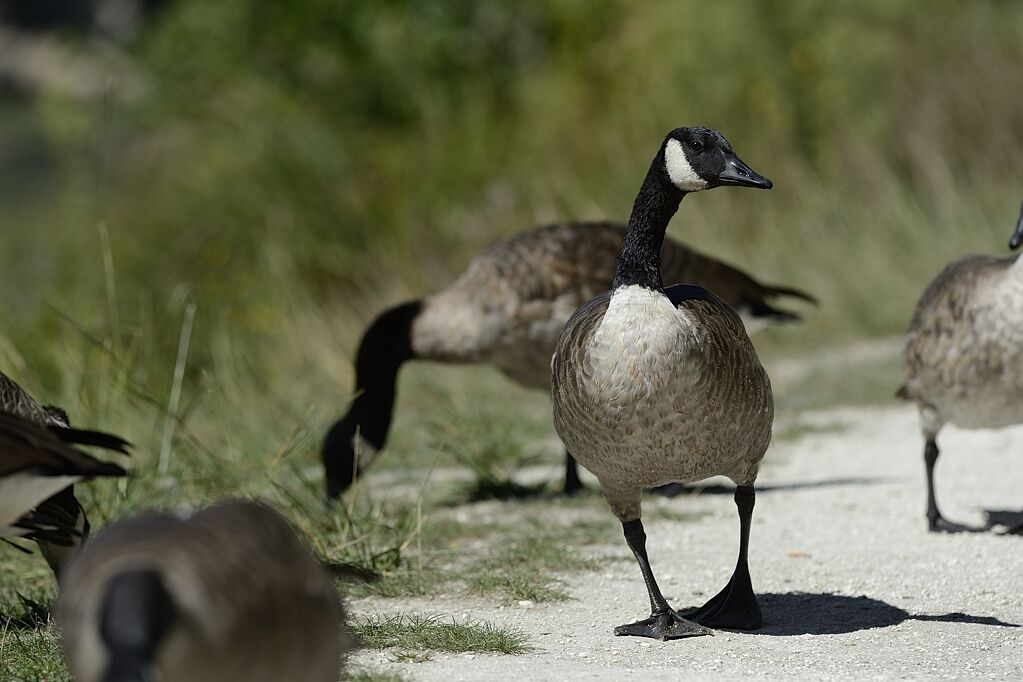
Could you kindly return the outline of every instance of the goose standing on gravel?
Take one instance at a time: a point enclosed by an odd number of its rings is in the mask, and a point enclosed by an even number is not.
[[[69,667],[77,682],[117,682],[160,680],[167,682],[280,681],[337,682],[344,653],[355,645],[344,626],[343,611],[331,577],[280,515],[260,502],[230,501],[206,509],[187,519],[168,514],[147,514],[111,525],[83,548],[67,569],[56,611]]]
[[[86,514],[72,492],[74,482],[97,476],[121,476],[126,473],[120,466],[98,460],[74,447],[78,445],[91,445],[127,454],[128,443],[119,437],[104,433],[70,428],[66,413],[60,408],[40,405],[14,381],[0,372],[0,504],[7,514],[0,514],[0,536],[22,536],[36,541],[49,565],[59,577],[61,568],[88,534],[89,526]]]
[[[333,425],[322,449],[329,497],[334,498],[349,486],[356,472],[361,473],[383,448],[392,418],[398,370],[407,360],[422,359],[455,363],[491,363],[517,383],[550,392],[550,359],[562,327],[576,308],[605,289],[614,275],[616,258],[625,234],[625,226],[610,222],[566,222],[525,231],[492,246],[475,257],[465,272],[447,288],[425,298],[389,309],[376,318],[363,335],[356,358],[356,396],[345,416]],[[763,285],[742,271],[700,253],[672,239],[665,239],[661,250],[662,270],[668,281],[694,283],[706,287],[743,314],[751,330],[766,323],[799,320],[798,315],[770,305],[775,298],[786,296],[814,302],[813,297],[793,288]],[[565,491],[571,494],[581,488],[575,460],[566,452]]]
[[[905,355],[907,378],[897,395],[918,405],[923,436],[928,498],[927,515],[929,531],[952,532],[987,530],[953,522],[944,518],[936,503],[934,487],[934,468],[939,455],[936,439],[941,428],[948,422],[963,428],[998,428],[1023,422],[1023,260],[1015,256],[1001,258],[974,254],[951,263],[929,285],[918,303],[906,338]],[[1021,214],[1008,246],[1013,250],[1023,244],[1023,211],[1021,207]],[[1009,530],[1015,533],[1023,530],[1022,523]]]
[[[609,505],[622,524],[625,538],[639,564],[650,597],[651,617],[615,628],[615,634],[669,639],[708,634],[709,628],[754,629],[762,623],[748,568],[747,549],[755,495],[753,485],[771,436],[774,409],[770,383],[740,318],[732,308],[708,290],[690,285],[663,286],[659,255],[666,228],[686,194],[723,185],[771,189],[772,183],[743,164],[721,133],[704,127],[678,128],[667,135],[653,161],[635,201],[611,290],[588,301],[573,314],[560,335],[552,362],[552,388],[555,428],[576,459],[597,477]],[[726,588],[687,618],[673,610],[660,592],[649,563],[641,514],[641,490],[670,482],[692,482],[716,475],[726,475],[736,483],[735,501],[740,516],[740,545],[737,566]]]

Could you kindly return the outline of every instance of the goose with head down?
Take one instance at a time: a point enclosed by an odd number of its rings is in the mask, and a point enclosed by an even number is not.
[[[409,360],[429,360],[447,363],[488,363],[521,385],[550,392],[550,359],[561,330],[575,308],[607,288],[614,275],[618,256],[627,228],[614,222],[566,222],[526,230],[489,247],[474,258],[465,272],[445,289],[382,312],[364,332],[355,360],[355,396],[346,414],[332,426],[322,448],[329,497],[336,497],[367,469],[384,447],[393,417],[398,372]],[[800,320],[797,314],[775,306],[775,300],[785,297],[814,302],[812,297],[798,289],[762,284],[743,271],[667,237],[661,247],[661,271],[667,281],[692,283],[705,287],[738,310],[750,331],[771,324]],[[565,493],[581,490],[576,461],[566,452]]]
[[[615,634],[670,639],[706,634],[713,628],[754,629],[762,623],[760,609],[752,587],[747,556],[756,475],[772,434],[773,402],[770,383],[736,310],[706,289],[691,285],[663,286],[660,253],[665,230],[686,194],[717,187],[733,186],[771,189],[772,183],[743,164],[723,135],[709,128],[694,127],[672,130],[660,145],[635,201],[611,289],[582,305],[563,328],[551,365],[555,429],[580,464],[597,476],[609,506],[621,522],[625,538],[641,569],[652,609],[649,618],[615,628]],[[650,566],[641,516],[642,489],[673,482],[692,482],[716,475],[726,475],[736,483],[735,501],[740,517],[739,557],[733,575],[724,589],[697,611],[682,616],[663,597]]]

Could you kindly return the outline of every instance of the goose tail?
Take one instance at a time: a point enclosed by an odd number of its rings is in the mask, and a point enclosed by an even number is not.
[[[59,426],[51,426],[48,428],[64,442],[70,445],[78,445],[93,446],[122,453],[128,456],[131,444],[123,438],[110,433]]]

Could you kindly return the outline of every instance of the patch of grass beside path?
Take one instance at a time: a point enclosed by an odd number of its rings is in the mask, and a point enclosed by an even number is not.
[[[528,637],[521,630],[501,628],[485,621],[472,621],[458,622],[453,619],[447,621],[436,615],[400,614],[392,617],[381,617],[373,616],[355,619],[351,624],[353,631],[368,647],[377,649],[396,648],[411,650],[428,650],[454,652],[480,652],[510,654],[523,653],[527,648]]]
[[[51,624],[34,628],[23,628],[15,620],[0,621],[0,679],[53,682],[70,680],[62,655],[60,635],[55,625]]]
[[[396,674],[379,672],[358,668],[354,669],[350,666],[346,668],[343,678],[349,682],[405,682],[406,678]]]

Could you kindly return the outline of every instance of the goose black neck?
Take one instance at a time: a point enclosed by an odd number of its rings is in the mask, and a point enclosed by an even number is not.
[[[623,245],[618,257],[616,274],[612,286],[612,290],[629,285],[639,285],[655,290],[664,288],[660,273],[660,253],[666,229],[671,219],[677,211],[685,193],[667,180],[663,171],[663,154],[659,154],[654,160],[635,200]]]
[[[104,597],[100,617],[100,637],[107,650],[108,656],[107,668],[102,678],[103,682],[141,682],[149,678],[148,669],[155,659],[158,648],[179,617],[174,601],[159,574],[151,569],[138,569],[118,574],[111,579]]]
[[[362,339],[356,356],[356,396],[344,420],[358,427],[360,435],[378,449],[383,447],[391,421],[396,393],[396,383],[398,371],[403,363],[415,357],[411,342],[412,326],[422,307],[419,300],[399,305],[384,312],[370,325]]]

